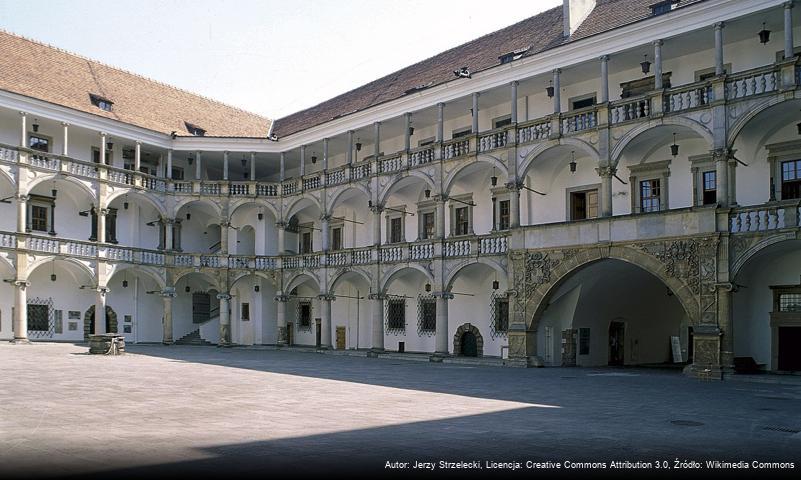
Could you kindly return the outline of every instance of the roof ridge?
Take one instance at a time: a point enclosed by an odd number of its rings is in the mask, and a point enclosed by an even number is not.
[[[178,87],[165,82],[161,81],[118,67],[106,63],[50,44],[27,36],[10,31],[4,28],[0,27],[0,32],[29,42],[34,44],[52,49],[83,60],[92,63],[145,80],[171,89],[203,99],[234,110],[263,119],[269,122],[275,121],[270,118],[221,101],[213,98]]]

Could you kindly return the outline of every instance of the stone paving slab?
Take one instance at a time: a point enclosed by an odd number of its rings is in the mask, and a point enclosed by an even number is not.
[[[382,473],[385,462],[424,459],[528,460],[551,461],[694,459],[785,461],[801,466],[801,386],[728,382],[704,382],[663,370],[558,368],[518,369],[433,363],[338,355],[314,355],[270,349],[221,349],[213,347],[129,345],[127,355],[116,357],[88,355],[86,345],[36,343],[32,345],[0,345],[0,478],[87,475],[139,478],[156,473],[207,476],[212,472],[256,476],[269,472],[308,473]]]

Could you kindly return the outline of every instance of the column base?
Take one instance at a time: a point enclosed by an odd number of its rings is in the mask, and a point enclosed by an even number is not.
[[[175,342],[171,340],[167,340],[169,341],[162,341],[162,345],[169,346],[174,344]]]
[[[687,376],[701,380],[706,380],[710,381],[714,380],[723,381],[723,369],[719,366],[702,366],[693,364],[683,368],[683,373]]]
[[[520,368],[540,368],[545,366],[544,362],[540,357],[536,356],[528,356],[526,357],[513,357],[505,359],[503,363],[504,366]]]
[[[33,343],[28,339],[26,338],[16,338],[14,339],[9,341],[10,344],[21,345],[29,345]]]
[[[429,361],[435,363],[442,363],[444,359],[450,357],[450,354],[447,352],[436,352],[429,357]]]
[[[381,354],[385,353],[385,349],[383,348],[377,348],[373,347],[375,348],[370,348],[367,352],[366,356],[369,358],[376,358]]]

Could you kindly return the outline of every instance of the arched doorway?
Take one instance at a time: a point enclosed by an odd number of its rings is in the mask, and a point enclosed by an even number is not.
[[[94,334],[95,328],[95,305],[93,305],[85,312],[84,321],[84,339],[87,341],[90,335]],[[118,324],[116,312],[108,305],[106,307],[106,318],[105,333],[117,333]]]
[[[460,326],[457,330],[454,336],[454,344],[453,351],[458,355],[469,357],[479,357],[483,356],[483,338],[478,328],[473,325],[467,323]]]

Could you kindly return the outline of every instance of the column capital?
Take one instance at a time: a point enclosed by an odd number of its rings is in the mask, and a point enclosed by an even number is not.
[[[107,208],[99,208],[101,209],[96,209],[97,214],[101,216],[105,216],[109,214],[109,209]]]
[[[523,183],[524,182],[520,181],[511,180],[505,184],[505,187],[509,190],[517,191],[521,189],[523,185]]]
[[[451,300],[454,298],[454,294],[450,292],[445,291],[441,291],[439,292],[435,292],[431,295],[436,298],[441,298],[445,300]]]
[[[652,42],[654,46],[661,47],[664,43],[662,39],[659,39]]]
[[[110,290],[107,286],[97,286],[96,289],[97,293],[98,293],[102,296],[104,296],[111,291]]]
[[[316,297],[320,300],[327,301],[335,301],[337,297],[333,294],[326,293],[322,293]]]
[[[722,30],[725,26],[725,22],[721,21],[720,22],[716,22],[714,25],[715,30]]]
[[[371,300],[382,300],[382,301],[386,299],[387,295],[384,293],[378,292],[380,293],[369,293],[368,295],[368,299]]]
[[[614,176],[617,172],[616,168],[612,166],[603,166],[596,169],[596,170],[600,177],[605,178],[610,178]]]
[[[288,227],[288,222],[282,221],[276,221],[275,224],[276,228],[281,229],[286,229],[287,225]]]
[[[514,86],[519,86],[519,81],[515,80],[509,83],[511,84],[509,85]]]
[[[442,108],[444,108],[446,104],[444,103],[446,102],[438,102],[437,105],[437,107]]]
[[[382,124],[382,122],[378,121],[376,121],[372,123],[374,124],[372,125],[377,126]]]
[[[325,213],[324,213],[320,215],[320,221],[324,221],[327,222],[331,220],[332,216],[332,215]]]
[[[283,295],[277,295],[273,298],[275,302],[284,302],[284,303],[289,301],[289,296],[285,295],[281,294]]]
[[[562,73],[562,72],[561,68],[556,68],[555,70],[554,68],[552,72],[557,75]]]
[[[230,228],[232,223],[226,220],[222,220],[219,224],[221,228]]]
[[[138,146],[141,146],[142,142],[141,140],[135,140],[135,144]]]
[[[62,121],[61,124],[62,126],[67,127],[71,125],[71,124],[65,121]]]
[[[444,193],[440,193],[433,196],[433,197],[435,201],[443,203],[447,201],[449,197],[445,194]]]
[[[231,299],[233,297],[229,294],[225,293],[220,293],[216,296],[218,300],[225,300],[227,301]]]
[[[480,96],[480,92],[474,92],[473,91],[472,96],[477,98],[478,97]]]
[[[726,147],[722,147],[715,149],[711,150],[710,152],[712,156],[715,161],[723,161],[727,160],[733,156],[735,151],[730,148]]]
[[[790,0],[783,3],[783,7],[786,9],[792,9],[794,6],[794,1],[792,0]]]
[[[23,111],[20,111],[18,112],[20,116],[25,117],[27,116],[27,112]]]
[[[602,62],[608,62],[610,58],[610,55],[606,54],[603,55],[599,57],[599,59]]]
[[[18,194],[20,195],[16,195],[16,199],[20,202],[24,203],[28,201],[30,198],[30,196],[26,194]]]
[[[384,208],[384,205],[380,204],[374,204],[370,206],[369,207],[370,211],[375,214],[379,214],[383,212]]]
[[[173,298],[177,296],[176,292],[175,287],[165,287],[162,291],[161,289],[160,295],[164,298]]]
[[[25,280],[16,280],[12,282],[15,286],[23,290],[29,286],[30,286],[30,282],[29,282]]]
[[[98,131],[98,134],[102,137],[108,136],[107,135],[107,133],[103,131]]]

